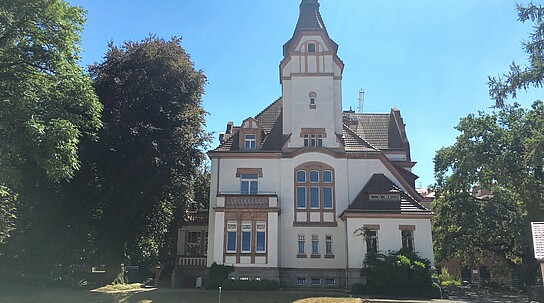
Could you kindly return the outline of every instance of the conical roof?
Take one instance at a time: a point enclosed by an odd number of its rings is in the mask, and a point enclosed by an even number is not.
[[[320,5],[317,0],[302,0],[300,6],[300,11],[298,20],[292,38],[288,42],[284,44],[283,50],[284,56],[288,53],[291,44],[300,33],[306,31],[321,31],[325,33],[325,34],[332,43],[336,51],[338,46],[328,35],[327,31],[321,16],[319,9]]]

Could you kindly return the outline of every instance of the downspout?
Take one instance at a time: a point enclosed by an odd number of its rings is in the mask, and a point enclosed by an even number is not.
[[[346,290],[349,290],[349,265],[348,236],[348,231],[347,218],[346,218],[344,223],[345,227],[345,240],[346,270],[345,274],[346,276]],[[350,200],[349,179],[350,175],[349,174],[349,160],[350,159],[346,158],[347,172],[347,192],[348,208],[349,206]]]
[[[217,197],[219,194],[219,187],[220,183],[219,185],[220,175],[220,164],[221,156],[219,156],[217,157],[218,161],[217,176],[216,187],[217,185],[216,190],[216,203],[217,201]]]

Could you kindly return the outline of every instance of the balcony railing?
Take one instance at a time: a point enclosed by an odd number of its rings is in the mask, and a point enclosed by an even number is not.
[[[241,208],[248,207],[256,208],[254,207],[269,207],[269,196],[241,195],[229,195],[225,197],[225,207],[239,207]]]
[[[194,256],[178,256],[178,266],[185,267],[205,267],[206,265],[207,258],[204,256],[200,257]]]

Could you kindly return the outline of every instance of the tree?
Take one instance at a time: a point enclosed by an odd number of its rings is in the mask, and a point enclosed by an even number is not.
[[[104,108],[103,116],[104,128],[100,133],[98,144],[89,146],[90,161],[93,165],[94,175],[91,179],[97,191],[92,199],[98,201],[94,211],[96,226],[95,243],[99,259],[115,267],[120,263],[139,263],[153,261],[161,255],[169,255],[163,251],[168,247],[171,226],[181,224],[186,203],[192,200],[191,188],[197,170],[204,158],[203,149],[207,144],[209,136],[203,131],[205,111],[201,108],[201,98],[206,79],[202,72],[195,69],[188,55],[182,47],[180,38],[175,37],[168,41],[151,36],[140,42],[125,42],[120,48],[111,43],[103,61],[90,67],[95,89]]]
[[[100,118],[101,106],[94,93],[90,79],[77,64],[80,38],[79,33],[82,29],[84,22],[83,9],[76,7],[72,7],[62,0],[1,0],[0,5],[0,73],[0,184],[16,190],[24,174],[29,166],[34,166],[44,171],[51,180],[58,181],[71,178],[80,165],[78,158],[78,144],[81,136],[93,136],[101,125]]]
[[[544,127],[544,104],[537,100],[530,110],[523,109],[518,105],[506,105],[490,114],[481,113],[477,116],[472,114],[462,119],[457,128],[461,132],[454,145],[438,150],[435,159],[435,174],[438,199],[431,205],[436,214],[433,220],[433,233],[438,260],[459,257],[469,265],[474,265],[486,257],[490,257],[511,269],[518,269],[521,264],[523,278],[529,282],[536,270],[532,249],[530,222],[542,217],[544,213],[544,188],[541,162],[535,159],[534,140]],[[489,190],[493,193],[486,197],[480,198],[472,193],[472,189],[477,186]]]
[[[71,243],[87,233],[78,230],[81,208],[76,199],[69,202],[60,195],[59,189],[65,181],[71,179],[80,167],[80,140],[94,140],[101,125],[100,115],[102,108],[92,86],[91,78],[78,66],[80,34],[85,22],[84,12],[81,8],[69,6],[64,0],[0,0],[0,246],[0,277],[10,280],[18,273],[23,273],[28,277],[30,272],[49,276],[52,267],[65,261],[73,262],[77,255],[73,253]],[[20,265],[30,270],[25,271]]]
[[[500,107],[504,106],[506,100],[510,97],[515,98],[517,92],[521,89],[526,90],[530,87],[542,87],[544,83],[544,10],[543,6],[531,3],[525,6],[517,3],[518,21],[524,22],[531,21],[533,26],[533,32],[529,34],[529,40],[522,43],[522,47],[528,55],[529,60],[528,65],[523,67],[513,62],[510,66],[510,72],[500,77],[489,77],[489,92],[491,97],[496,102],[495,106]]]
[[[544,76],[544,7],[531,3],[527,6],[517,5],[518,20],[522,22],[532,21],[534,30],[527,41],[521,44],[529,56],[528,66],[522,67],[514,62],[510,66],[510,72],[499,77],[489,77],[489,94],[495,102],[494,110],[489,114],[481,112],[477,115],[472,114],[462,119],[456,128],[461,132],[454,145],[439,150],[434,158],[437,193],[438,198],[432,205],[436,215],[433,221],[433,233],[438,259],[461,257],[466,263],[473,264],[485,257],[490,257],[511,269],[521,269],[521,278],[527,283],[532,283],[536,269],[536,263],[533,255],[530,225],[530,221],[541,220],[544,215],[544,104],[540,101],[535,101],[530,109],[523,109],[518,103],[510,104],[506,102],[509,97],[515,98],[520,89],[526,90],[530,87],[542,87]],[[490,190],[493,194],[484,198],[478,198],[470,192],[476,186]]]

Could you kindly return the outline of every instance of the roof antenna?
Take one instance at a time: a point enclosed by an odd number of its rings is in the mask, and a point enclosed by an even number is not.
[[[365,92],[362,88],[359,90],[358,105],[358,113],[363,113],[364,100],[364,96]]]

